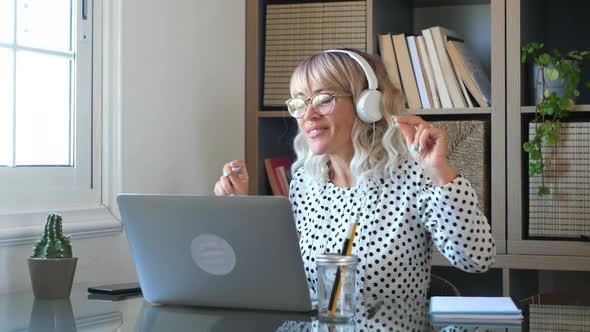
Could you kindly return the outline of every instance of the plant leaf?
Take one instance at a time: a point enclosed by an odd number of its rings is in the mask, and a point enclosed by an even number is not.
[[[551,67],[553,68],[547,68],[546,71],[546,75],[547,79],[553,81],[559,78],[559,73],[556,68]]]
[[[544,66],[546,66],[550,64],[552,59],[551,55],[547,53],[542,53],[538,58],[540,64]]]
[[[523,150],[528,153],[529,152],[531,151],[532,147],[532,143],[530,142],[525,142],[523,145]]]
[[[548,88],[547,87],[544,91],[544,96],[545,98],[549,98],[551,95],[551,90]]]
[[[548,195],[551,193],[548,187],[544,186],[540,186],[542,187],[539,187],[538,194],[539,196],[543,196]]]
[[[584,60],[583,59],[582,55],[581,57],[580,54],[576,51],[572,51],[568,53],[568,56],[573,59],[580,61]]]
[[[556,145],[559,139],[559,132],[555,130],[554,130],[547,133],[547,143],[551,145]]]
[[[529,177],[531,177],[535,175],[535,169],[531,166],[529,165],[528,173]]]

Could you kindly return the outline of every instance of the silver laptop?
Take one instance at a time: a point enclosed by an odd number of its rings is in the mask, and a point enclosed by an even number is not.
[[[117,199],[130,249],[135,265],[144,298],[151,303],[206,306],[232,308],[264,309],[308,312],[312,307],[290,203],[286,197],[260,196],[231,197],[119,194]]]

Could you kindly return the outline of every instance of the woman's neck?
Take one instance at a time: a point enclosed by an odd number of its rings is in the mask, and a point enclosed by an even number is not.
[[[350,169],[350,161],[352,160],[352,156],[349,158],[344,158],[334,155],[330,155],[330,168],[329,175],[331,182],[335,185],[339,187],[345,188],[349,188],[355,185],[355,181]]]

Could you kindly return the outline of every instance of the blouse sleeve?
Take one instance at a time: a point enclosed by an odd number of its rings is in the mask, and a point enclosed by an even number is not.
[[[493,263],[496,251],[493,237],[487,219],[481,211],[476,194],[469,181],[461,175],[442,187],[433,186],[428,178],[421,176],[422,179],[426,178],[426,184],[421,185],[418,200],[424,225],[429,232],[437,248],[453,265],[467,272],[486,272]]]

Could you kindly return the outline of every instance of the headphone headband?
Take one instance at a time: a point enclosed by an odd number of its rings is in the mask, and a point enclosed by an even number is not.
[[[367,123],[374,123],[382,119],[383,116],[380,110],[381,104],[381,92],[377,90],[378,86],[377,78],[375,72],[366,59],[359,54],[352,51],[334,49],[336,50],[328,50],[324,52],[342,53],[346,54],[356,62],[358,63],[363,70],[368,83],[368,88],[362,91],[357,97],[355,107],[358,117],[363,121]]]
[[[346,54],[351,57],[354,61],[358,63],[364,72],[368,83],[368,90],[377,90],[378,86],[378,82],[375,74],[372,68],[365,58],[358,54],[352,51],[344,50],[334,49],[332,50],[327,50],[323,52],[328,53],[342,53]]]

